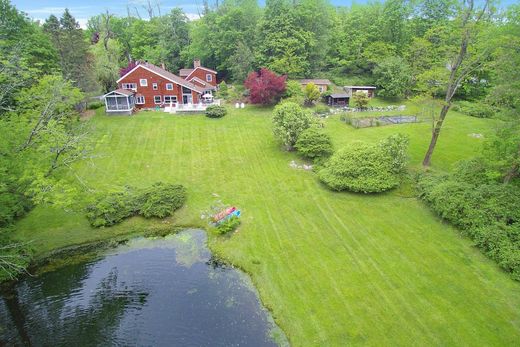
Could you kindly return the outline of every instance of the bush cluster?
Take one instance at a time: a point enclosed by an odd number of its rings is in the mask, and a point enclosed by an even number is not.
[[[241,223],[240,219],[238,217],[234,216],[232,217],[227,219],[217,226],[216,229],[219,234],[223,235],[233,231],[237,229]]]
[[[493,117],[496,112],[494,107],[484,102],[478,102],[460,101],[454,106],[454,110],[460,112],[469,116],[480,118],[489,118]]]
[[[316,123],[313,116],[299,105],[292,102],[283,102],[275,107],[272,120],[273,122],[273,132],[275,137],[280,140],[287,150],[293,150],[299,135],[305,130],[311,127],[315,123]]]
[[[127,186],[123,191],[119,191],[101,195],[97,197],[93,203],[87,206],[87,218],[93,227],[111,226],[116,224],[129,217],[136,215],[141,215],[146,218],[156,217],[161,218],[167,217],[184,205],[186,198],[186,189],[181,185],[158,182],[149,187],[141,189],[135,189]]]
[[[329,135],[325,133],[321,130],[315,127],[311,127],[303,131],[299,136],[296,142],[295,147],[300,154],[306,158],[313,160],[318,160],[329,157],[333,152],[333,148],[332,141]]]
[[[355,192],[372,193],[382,192],[394,188],[399,184],[401,176],[406,166],[407,160],[407,154],[408,139],[402,135],[393,135],[377,144],[369,144],[361,142],[355,142],[337,152],[327,161],[322,169],[318,173],[319,179],[330,188],[337,191],[347,190]]]
[[[220,118],[224,117],[227,113],[227,111],[225,107],[224,106],[216,105],[212,105],[208,106],[205,112],[206,117],[211,118]]]
[[[464,233],[474,240],[476,246],[480,248],[486,255],[493,259],[505,270],[512,273],[515,279],[520,280],[520,191],[491,178],[485,173],[488,171],[487,164],[478,159],[460,162],[452,174],[425,174],[419,177],[417,186],[421,198],[426,201],[437,214],[461,229]]]

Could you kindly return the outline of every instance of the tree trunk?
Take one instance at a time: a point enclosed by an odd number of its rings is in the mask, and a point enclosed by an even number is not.
[[[428,150],[422,163],[424,167],[429,167],[431,162],[431,158],[434,150],[445,118],[449,110],[451,103],[449,103],[444,105],[441,111],[439,119],[435,124],[432,132],[432,136]]]
[[[518,162],[517,162],[513,164],[504,177],[503,182],[504,184],[508,184],[511,180],[519,175],[520,167],[520,163]],[[518,146],[518,150],[517,154],[518,156],[518,160],[520,160],[520,143]]]

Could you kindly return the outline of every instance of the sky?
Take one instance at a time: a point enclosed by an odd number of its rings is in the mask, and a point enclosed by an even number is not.
[[[25,11],[31,18],[38,20],[42,20],[53,14],[60,17],[65,8],[69,8],[71,14],[75,17],[82,27],[85,27],[88,18],[97,14],[108,11],[117,15],[126,16],[126,9],[128,4],[132,8],[138,8],[143,18],[146,17],[144,8],[142,6],[147,0],[42,0],[10,0],[19,10]],[[197,18],[202,6],[202,0],[195,0],[191,1],[185,0],[159,0],[163,14],[175,7],[181,7],[190,19]],[[331,0],[331,4],[348,6],[354,3],[364,3],[369,0]],[[519,0],[501,0],[502,5],[512,4]],[[150,0],[153,4],[155,0]],[[265,2],[260,0],[260,4]]]

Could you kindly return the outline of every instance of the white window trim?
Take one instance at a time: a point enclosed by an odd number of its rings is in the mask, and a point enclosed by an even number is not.
[[[177,96],[175,95],[165,95],[163,99],[165,101],[163,102],[167,104],[174,103],[178,103]],[[166,98],[170,98],[170,100],[171,101],[166,101]],[[174,98],[173,102],[171,99]]]
[[[135,104],[140,105],[145,104],[146,100],[145,102],[145,96],[144,96],[140,95],[142,96],[137,96],[135,99]],[[142,97],[142,102],[139,102],[139,101]]]
[[[173,83],[167,83],[166,86],[166,90],[170,90],[169,91],[173,90]]]
[[[153,83],[152,86],[153,90],[158,90],[158,84],[157,83]]]
[[[208,82],[212,82],[212,74],[208,74],[210,73],[206,74],[206,81]]]
[[[122,88],[122,89],[133,90],[133,91],[137,91],[137,84],[135,83],[123,83],[121,84]]]
[[[154,95],[154,104],[159,105],[157,104],[162,104],[162,96],[160,95]],[[157,96],[159,98],[160,98],[159,102],[156,101]]]
[[[147,79],[140,79],[140,83],[139,81],[141,87],[146,87],[148,86]]]

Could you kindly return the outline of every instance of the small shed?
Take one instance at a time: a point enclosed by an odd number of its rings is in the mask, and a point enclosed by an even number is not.
[[[366,93],[369,98],[371,98],[375,96],[375,92],[376,88],[375,86],[344,86],[344,88],[345,92],[351,96],[355,93],[360,91]]]
[[[102,97],[105,102],[106,112],[112,114],[121,114],[128,115],[132,114],[135,105],[135,101],[134,92],[130,90],[122,89],[117,89],[106,94]]]
[[[319,88],[320,93],[322,93],[326,92],[328,88],[328,87],[333,84],[327,79],[303,79],[298,82],[303,86],[301,87],[305,88],[307,84],[312,83],[317,86],[318,90]]]
[[[346,93],[334,93],[327,96],[327,104],[330,106],[348,106],[349,104],[349,95]]]

